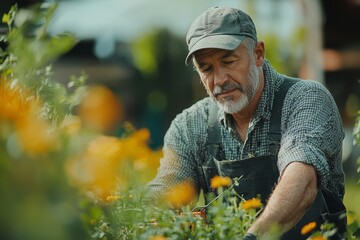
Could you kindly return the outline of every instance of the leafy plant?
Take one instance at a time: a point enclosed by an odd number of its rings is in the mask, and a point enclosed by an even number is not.
[[[8,25],[8,32],[0,38],[4,47],[0,52],[0,173],[0,186],[2,194],[0,201],[1,214],[0,219],[0,233],[2,239],[59,239],[86,238],[86,232],[82,226],[81,211],[77,192],[67,182],[67,178],[63,169],[63,164],[69,153],[68,136],[60,125],[67,116],[71,115],[71,111],[80,96],[82,86],[76,86],[72,94],[68,93],[68,89],[54,80],[51,64],[56,58],[73,47],[76,39],[68,35],[58,36],[49,36],[46,32],[47,24],[56,6],[56,4],[45,10],[38,5],[28,9],[18,9],[15,5],[8,13],[3,16],[2,21]]]

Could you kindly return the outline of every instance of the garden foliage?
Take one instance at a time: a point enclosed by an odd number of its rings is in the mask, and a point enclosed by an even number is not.
[[[70,77],[67,83],[55,82],[52,63],[76,44],[76,39],[68,34],[52,36],[46,32],[56,5],[45,7],[37,5],[27,9],[17,9],[15,5],[1,20],[8,25],[8,32],[1,36],[0,63],[0,188],[1,192],[0,205],[0,239],[183,239],[238,239],[242,237],[251,224],[261,212],[263,206],[258,198],[238,202],[239,198],[233,190],[236,180],[222,177],[218,177],[212,181],[212,186],[220,194],[207,206],[199,207],[200,202],[195,193],[194,186],[186,182],[169,190],[161,204],[148,203],[144,198],[144,186],[155,175],[161,156],[161,151],[155,151],[148,146],[150,135],[148,129],[136,129],[129,123],[123,121],[121,137],[108,135],[109,127],[121,120],[121,105],[111,91],[103,86],[86,86],[86,74]],[[304,234],[322,239],[331,235],[334,230],[331,225],[324,225],[321,232],[313,233],[314,224],[310,223],[303,228]],[[353,233],[359,228],[354,220],[349,227],[349,239],[355,239]],[[277,239],[280,231],[275,227],[265,239]],[[359,123],[355,129],[355,140],[360,143]]]

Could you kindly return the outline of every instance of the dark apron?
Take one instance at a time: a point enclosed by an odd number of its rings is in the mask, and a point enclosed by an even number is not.
[[[270,122],[269,142],[270,154],[268,155],[233,161],[228,160],[216,161],[221,145],[220,125],[217,120],[217,107],[210,108],[209,117],[207,158],[202,167],[202,171],[204,175],[205,183],[204,189],[206,194],[213,191],[210,187],[210,179],[216,175],[231,177],[231,179],[238,178],[238,186],[235,186],[235,190],[240,196],[246,200],[256,197],[259,197],[265,206],[269,197],[273,190],[279,178],[279,171],[277,165],[277,155],[280,144],[281,134],[280,135],[281,114],[282,104],[287,92],[288,88],[296,82],[296,80],[285,79],[279,91],[280,92],[274,100],[274,108]],[[330,239],[342,239],[341,236],[346,230],[346,210],[341,200],[329,191],[323,190],[318,192],[316,199],[314,201],[301,220],[289,231],[282,236],[281,240],[287,240],[306,239],[309,235],[301,236],[301,228],[310,222],[317,222],[317,229],[326,220],[335,224],[338,229],[338,234]],[[207,202],[211,200],[204,197]]]
[[[235,186],[235,190],[240,196],[246,200],[256,197],[260,198],[265,206],[278,180],[279,172],[276,163],[276,159],[271,155],[269,155],[234,161],[227,161],[229,160],[222,161],[214,160],[218,169],[219,176],[227,176],[231,178],[239,178],[238,182],[238,186]],[[307,237],[301,235],[301,228],[309,222],[317,222],[317,226],[319,227],[323,221],[322,214],[326,212],[326,205],[322,196],[322,194],[318,194],[314,202],[299,223],[288,232],[283,235],[281,239],[306,239]]]

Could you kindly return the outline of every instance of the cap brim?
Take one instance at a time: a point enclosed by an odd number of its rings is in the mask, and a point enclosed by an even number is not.
[[[201,39],[192,46],[185,60],[185,64],[187,67],[192,58],[194,53],[199,50],[204,49],[213,48],[217,49],[232,50],[236,49],[241,43],[245,37],[246,36],[238,35],[211,35]]]

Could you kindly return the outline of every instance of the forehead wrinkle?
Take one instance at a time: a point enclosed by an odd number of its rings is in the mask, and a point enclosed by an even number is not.
[[[204,59],[209,56],[212,56],[218,53],[223,52],[217,59],[223,59],[229,57],[233,54],[234,51],[230,50],[218,49],[206,49],[199,51],[195,56],[196,63],[200,66],[206,65],[206,62],[204,62]]]

